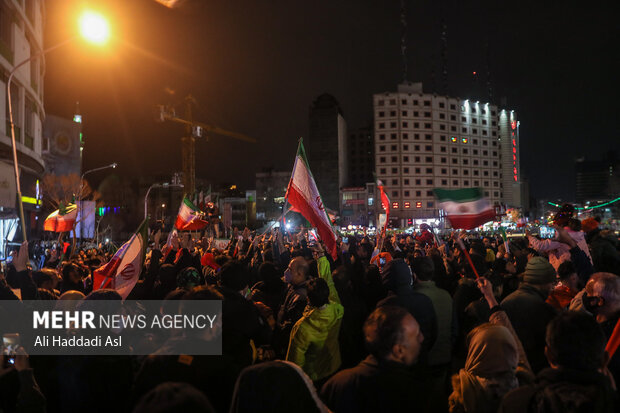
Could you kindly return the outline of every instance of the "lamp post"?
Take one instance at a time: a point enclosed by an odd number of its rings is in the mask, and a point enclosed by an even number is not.
[[[164,188],[173,187],[184,188],[183,184],[166,183],[162,184],[155,183],[150,186],[147,191],[145,196],[144,203],[144,219],[148,219],[148,197],[152,188]],[[165,207],[165,204],[162,204],[162,207]]]
[[[63,42],[43,50],[18,63],[9,74],[6,87],[7,93],[9,112],[9,117],[11,132],[12,152],[13,156],[16,185],[17,198],[22,228],[23,241],[27,241],[26,224],[23,207],[17,152],[11,93],[11,82],[17,70],[34,59],[42,56],[49,52],[61,47],[72,41],[75,37],[71,37]],[[87,12],[81,18],[80,23],[82,35],[90,41],[97,43],[102,43],[106,41],[109,35],[107,24],[103,18],[91,12]]]
[[[82,187],[82,183],[84,179],[84,176],[90,173],[106,169],[111,168],[115,169],[118,165],[115,161],[114,163],[104,166],[88,170],[81,175],[81,179],[80,181]]]
[[[83,205],[83,186],[84,178],[87,174],[98,171],[110,168],[115,169],[118,165],[115,161],[114,163],[104,166],[88,170],[81,175],[80,180],[80,187],[78,195],[79,201],[79,213],[81,218],[84,219],[81,217]],[[80,231],[79,238],[82,239],[82,228],[83,226],[80,222]]]

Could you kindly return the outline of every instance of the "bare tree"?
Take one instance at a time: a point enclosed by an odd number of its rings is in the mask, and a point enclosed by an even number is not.
[[[59,209],[61,205],[67,206],[72,203],[77,203],[92,196],[97,200],[98,194],[92,190],[86,181],[81,179],[77,174],[59,175],[50,174],[43,177],[41,184],[41,188],[43,196],[43,201],[48,204],[54,209]],[[75,251],[76,241],[75,227],[72,231],[73,243],[72,256]],[[85,216],[81,216],[76,222],[76,224],[85,219]],[[59,237],[59,241],[62,239],[63,233]]]

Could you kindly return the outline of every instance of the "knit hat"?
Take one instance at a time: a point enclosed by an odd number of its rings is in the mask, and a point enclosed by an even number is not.
[[[594,218],[586,218],[588,219],[584,219],[581,223],[582,229],[584,233],[588,233],[598,228],[599,224]]]
[[[524,282],[531,284],[547,284],[556,281],[556,272],[553,266],[543,257],[533,257],[528,262],[523,276]]]

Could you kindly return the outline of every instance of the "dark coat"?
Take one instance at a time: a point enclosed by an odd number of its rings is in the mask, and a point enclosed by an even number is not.
[[[388,306],[399,306],[407,309],[420,325],[420,329],[424,337],[421,352],[421,361],[426,362],[425,357],[436,342],[438,331],[438,326],[437,317],[432,299],[422,293],[418,292],[413,289],[413,281],[411,268],[403,259],[394,259],[385,266],[382,273],[382,283],[389,294],[386,298],[377,303],[377,307]]]
[[[617,243],[613,238],[605,236],[601,233],[601,230],[597,228],[589,233],[587,235],[586,241],[588,242],[595,270],[598,272],[610,272],[616,274],[620,274],[620,254],[617,249]]]
[[[277,315],[277,323],[280,328],[283,328],[290,324],[290,328],[300,319],[307,304],[307,297],[306,282],[296,286],[289,284],[286,295]]]
[[[252,339],[256,347],[270,343],[272,336],[271,329],[260,313],[257,307],[250,301],[245,298],[238,292],[222,286],[216,288],[224,297],[222,304],[222,317],[223,329],[222,333],[223,347],[223,352],[234,357],[245,365],[251,364],[253,360],[252,355],[253,351],[250,342]]]
[[[522,344],[532,369],[535,373],[549,366],[544,353],[546,329],[547,325],[557,314],[555,309],[545,302],[546,298],[536,287],[529,284],[524,283],[514,292],[508,296],[502,301],[501,306],[507,314]]]
[[[557,369],[548,368],[541,371],[537,376],[535,384],[518,388],[510,392],[504,397],[499,411],[503,413],[523,413],[530,412],[567,413],[571,412],[600,413],[614,412],[617,404],[616,394],[612,389],[608,378],[595,371],[580,371],[561,368]]]
[[[206,395],[217,412],[227,412],[231,401],[235,382],[243,366],[232,357],[228,355],[169,356],[156,354],[146,357],[135,379],[133,392],[134,400],[137,400],[151,389],[164,382],[183,382],[191,384]],[[164,344],[161,352],[180,352],[175,348],[187,345],[182,338],[173,338]]]
[[[280,307],[284,300],[288,291],[287,284],[279,279],[278,282],[272,284],[268,284],[263,281],[259,281],[252,286],[251,291],[251,300],[255,302],[261,302],[271,309],[274,315],[274,317],[278,315]]]
[[[321,398],[330,409],[337,413],[379,413],[383,412],[388,413],[408,412],[415,411],[415,406],[422,406],[426,399],[415,390],[421,387],[410,369],[401,364],[392,362],[379,362],[374,356],[369,356],[356,367],[340,371],[323,385],[320,394]]]

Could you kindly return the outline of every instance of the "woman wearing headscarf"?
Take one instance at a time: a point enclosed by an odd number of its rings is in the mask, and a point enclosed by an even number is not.
[[[479,326],[471,331],[467,338],[468,352],[464,368],[452,377],[453,391],[449,398],[450,413],[485,413],[496,412],[503,397],[507,392],[533,379],[533,374],[526,357],[522,346],[506,314],[498,304],[493,294],[491,283],[483,278],[479,278],[478,284],[491,309],[490,322]]]
[[[465,412],[469,413],[478,412],[496,412],[502,397],[509,391],[519,386],[516,374],[518,361],[517,348],[514,338],[506,327],[494,325],[488,323],[473,329],[468,338],[469,343],[467,359],[464,368],[452,377],[453,391],[449,399],[451,412]]]

